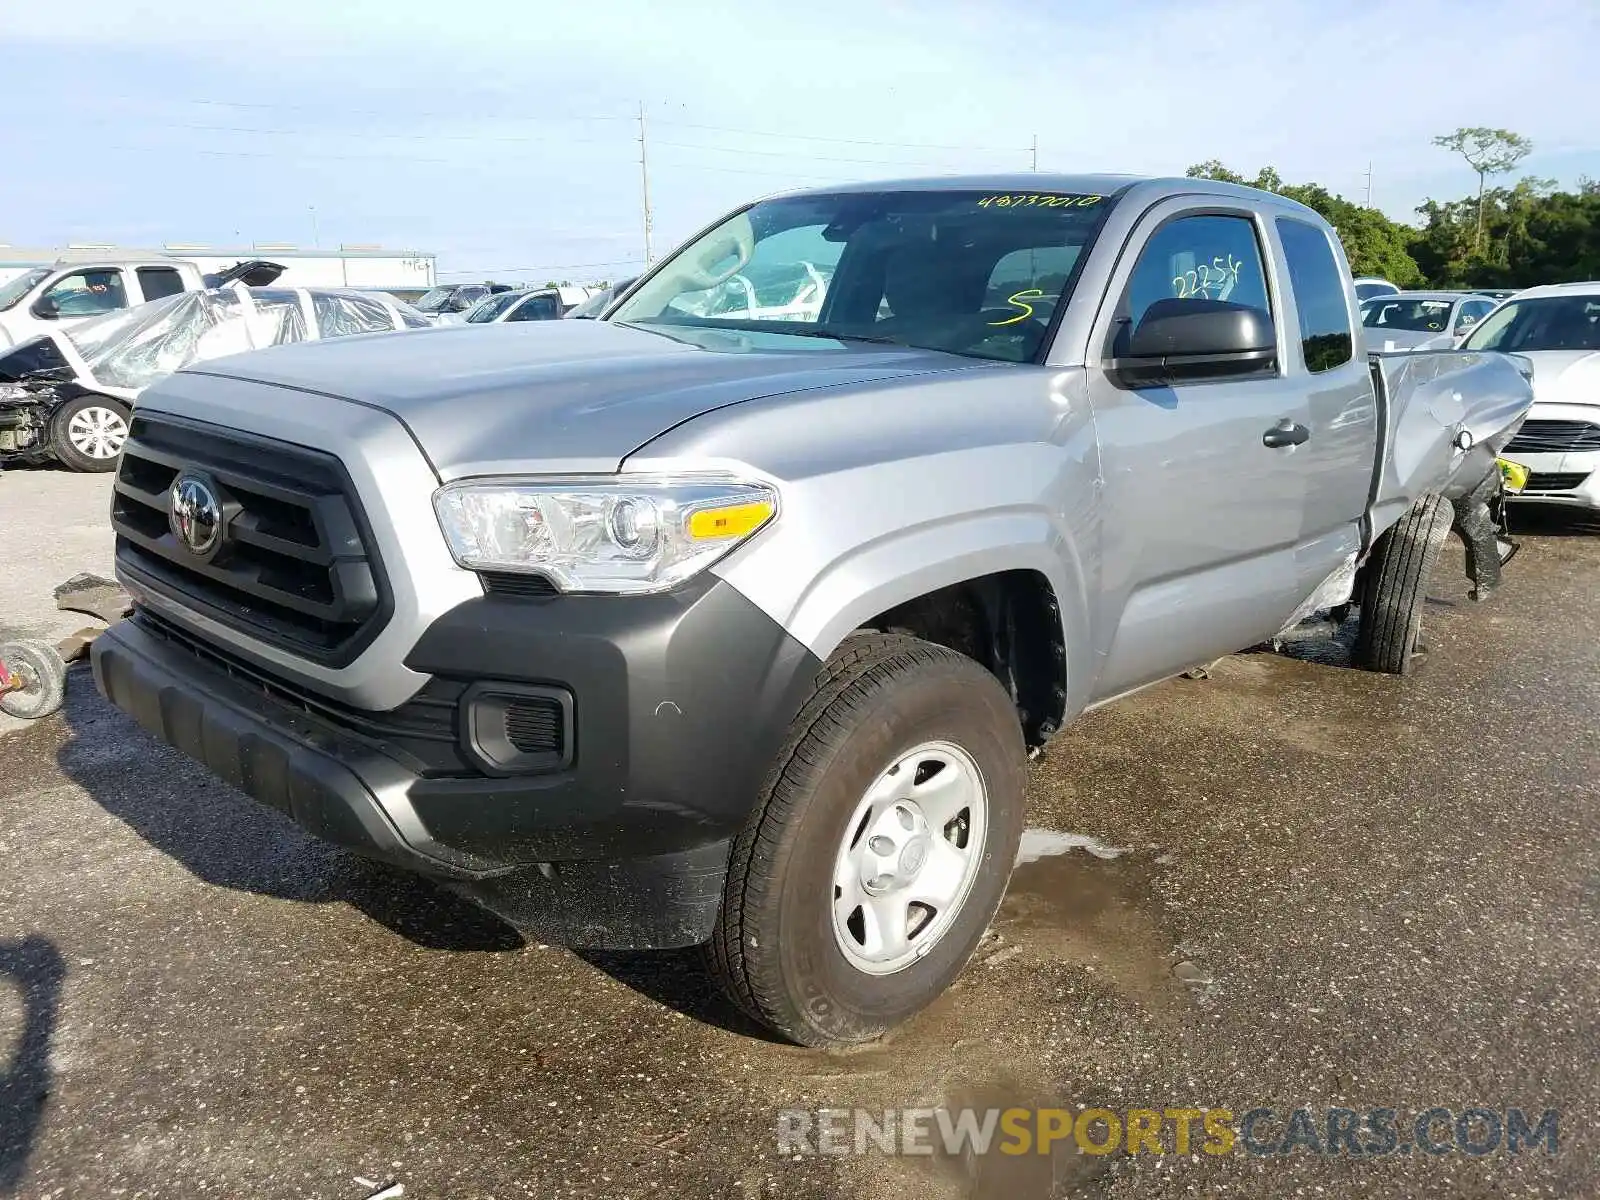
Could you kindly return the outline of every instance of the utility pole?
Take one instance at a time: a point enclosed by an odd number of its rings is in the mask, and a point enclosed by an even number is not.
[[[1372,206],[1372,180],[1373,176],[1372,167],[1372,162],[1369,160],[1366,176],[1366,207],[1370,209]]]
[[[638,114],[643,217],[644,252],[646,269],[650,266],[653,260],[652,228],[653,224],[649,186],[647,153],[647,129],[645,107],[641,100]]]
[[[1031,157],[1031,169],[1034,173],[1038,171],[1038,135],[1035,133],[1032,138]]]

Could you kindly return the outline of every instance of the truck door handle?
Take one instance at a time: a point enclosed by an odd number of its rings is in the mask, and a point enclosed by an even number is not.
[[[1284,419],[1266,431],[1262,439],[1264,446],[1271,448],[1280,448],[1298,445],[1308,441],[1311,432],[1306,426]]]

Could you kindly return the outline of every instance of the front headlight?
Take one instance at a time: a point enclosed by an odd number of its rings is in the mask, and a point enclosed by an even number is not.
[[[778,493],[772,486],[718,475],[650,476],[641,475],[527,480],[508,479],[469,481],[447,485],[434,495],[435,510],[455,561],[469,570],[543,574],[564,592],[644,593],[668,589],[700,572],[770,521],[777,513]]]

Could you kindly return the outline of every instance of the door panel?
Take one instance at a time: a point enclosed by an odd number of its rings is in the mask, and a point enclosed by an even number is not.
[[[1103,699],[1250,645],[1276,632],[1297,601],[1296,545],[1300,541],[1307,486],[1299,462],[1305,446],[1267,447],[1262,437],[1279,422],[1304,424],[1311,418],[1303,384],[1282,374],[1283,334],[1279,319],[1279,375],[1135,389],[1122,389],[1094,362],[1087,373],[1103,461],[1103,591],[1096,636],[1103,660],[1094,698]],[[1090,345],[1111,351],[1140,312],[1154,299],[1203,295],[1218,269],[1207,272],[1182,263],[1219,264],[1227,292],[1209,297],[1277,309],[1277,290],[1259,221],[1248,211],[1195,210],[1193,200],[1158,205],[1139,226],[1113,277],[1111,294],[1121,297]]]
[[[1366,359],[1356,335],[1360,327],[1345,287],[1345,269],[1340,265],[1338,251],[1322,227],[1292,217],[1279,217],[1273,224],[1288,285],[1284,297],[1294,313],[1295,347],[1290,355],[1289,372],[1308,395],[1308,441],[1297,449],[1297,466],[1303,473],[1306,493],[1296,561],[1299,601],[1307,597],[1360,546],[1360,523],[1370,496],[1379,437],[1376,397]]]

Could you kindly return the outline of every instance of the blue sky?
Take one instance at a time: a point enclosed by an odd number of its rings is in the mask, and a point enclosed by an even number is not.
[[[1372,162],[1375,203],[1405,220],[1422,198],[1466,195],[1475,177],[1428,139],[1466,124],[1511,127],[1537,144],[1523,170],[1571,185],[1581,173],[1600,177],[1600,129],[1593,124],[1593,65],[1600,56],[1600,5],[1591,0],[1298,3],[1294,0],[1005,0],[808,0],[804,3],[604,0],[585,4],[539,0],[163,0],[76,0],[53,4],[0,3],[0,74],[8,94],[0,140],[0,241],[16,245],[286,242],[363,243],[435,251],[453,277],[617,277],[642,260],[636,108],[648,113],[657,254],[740,201],[768,192],[844,179],[1028,168],[1035,134],[1042,169],[1175,173],[1212,156],[1248,172],[1270,162],[1290,181],[1315,180],[1359,200]]]

